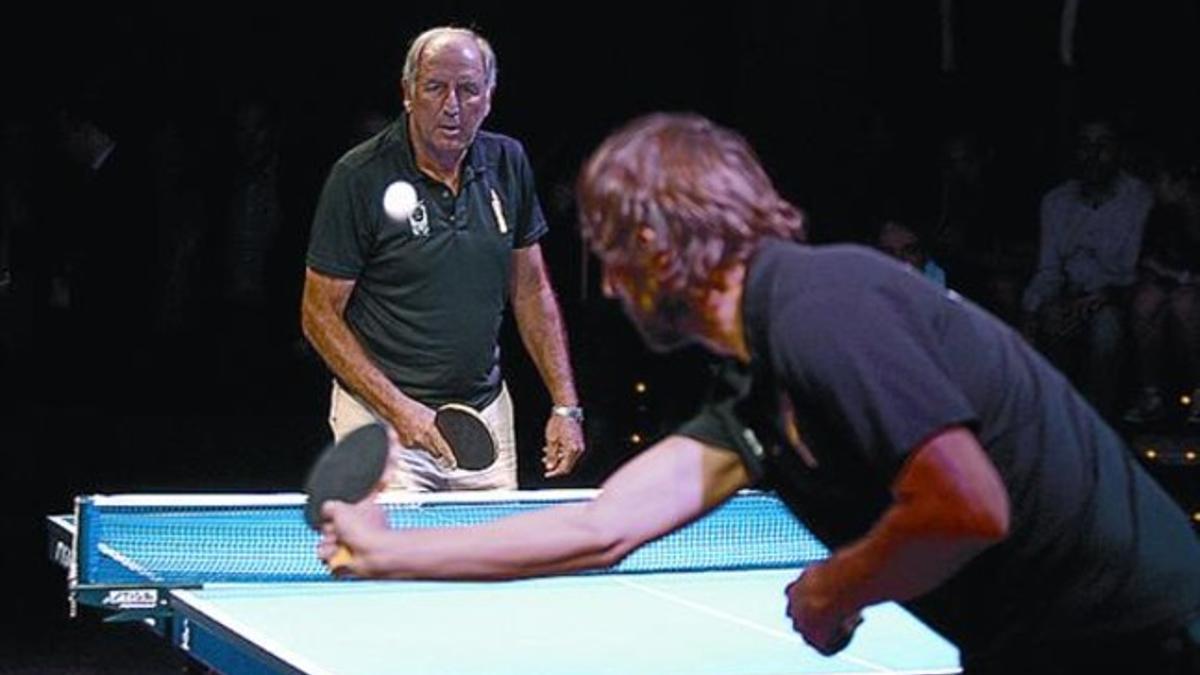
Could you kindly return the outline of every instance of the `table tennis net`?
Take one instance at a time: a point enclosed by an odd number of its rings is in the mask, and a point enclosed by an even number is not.
[[[111,497],[80,498],[77,505],[76,578],[80,584],[139,584],[188,585],[212,583],[306,581],[329,580],[331,576],[314,555],[318,535],[307,527],[302,514],[303,496],[289,499],[249,499],[239,504],[234,496],[224,499]],[[784,505],[770,493],[741,493],[704,518],[638,549],[605,573],[642,573],[798,567],[826,557],[829,551],[792,517]],[[464,497],[460,495],[436,495],[384,504],[393,528],[456,527],[474,525],[510,515],[591,498],[595,491],[565,491],[550,497],[522,498],[536,493],[507,493],[515,498]]]

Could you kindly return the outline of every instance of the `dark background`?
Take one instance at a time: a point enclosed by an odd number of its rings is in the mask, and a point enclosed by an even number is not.
[[[650,357],[613,306],[601,298],[574,229],[568,188],[581,161],[611,128],[652,110],[693,110],[744,132],[785,194],[808,211],[816,241],[862,240],[879,203],[901,201],[928,213],[937,200],[940,140],[958,129],[976,130],[997,149],[1012,234],[1034,239],[1039,195],[1064,176],[1073,123],[1086,111],[1101,109],[1121,119],[1133,153],[1194,141],[1200,104],[1200,22],[1195,1],[1083,2],[1074,69],[1057,61],[1058,2],[958,3],[956,69],[939,69],[939,4],[816,0],[781,9],[764,4],[602,3],[532,9],[477,2],[442,2],[435,8],[319,6],[306,10],[218,9],[203,5],[135,12],[95,7],[14,12],[0,26],[0,117],[28,149],[4,170],[35,185],[44,214],[73,207],[70,220],[35,219],[37,231],[14,234],[13,269],[37,279],[59,249],[94,245],[111,275],[101,276],[86,315],[43,308],[35,292],[0,315],[15,337],[0,353],[0,481],[15,507],[0,515],[5,580],[11,592],[0,642],[0,672],[142,672],[177,669],[179,660],[132,627],[99,627],[94,616],[66,623],[63,574],[46,560],[43,516],[68,511],[74,494],[170,491],[294,491],[326,435],[328,376],[298,335],[298,304],[308,226],[325,171],[357,137],[356,122],[367,111],[396,114],[399,67],[408,41],[423,29],[446,22],[475,27],[491,40],[499,59],[499,83],[487,127],[522,139],[532,159],[552,231],[542,243],[566,315],[579,387],[589,414],[590,456],[575,476],[552,486],[592,485],[687,411],[700,385],[699,354]],[[270,246],[265,299],[246,307],[221,292],[232,122],[236,109],[249,100],[268,109],[279,140],[281,226]],[[168,331],[154,321],[166,273],[161,244],[172,218],[154,208],[154,138],[167,126],[180,132],[184,168],[201,213],[181,316]],[[52,181],[54,121],[65,113],[90,117],[117,140],[126,171],[121,202],[85,203],[70,184]],[[505,333],[505,365],[517,404],[524,488],[546,485],[535,471],[547,399],[510,326]],[[1197,502],[1193,467],[1155,470],[1189,507]]]

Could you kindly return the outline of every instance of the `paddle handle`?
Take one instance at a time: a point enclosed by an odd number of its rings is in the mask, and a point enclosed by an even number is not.
[[[335,570],[349,566],[353,560],[353,554],[347,546],[339,544],[338,548],[326,563],[329,570]]]

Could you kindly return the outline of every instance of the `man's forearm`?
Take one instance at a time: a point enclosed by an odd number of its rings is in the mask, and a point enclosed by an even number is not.
[[[614,565],[636,548],[690,523],[751,483],[749,475],[736,453],[705,445],[689,438],[672,435],[630,460],[605,481],[596,500],[543,509],[466,528],[414,530],[378,530],[346,517],[364,507],[336,504],[333,521],[341,542],[355,553],[351,573],[365,577],[479,579],[515,578],[569,572]],[[376,525],[386,527],[385,519]]]
[[[1180,283],[1187,283],[1191,278],[1189,273],[1184,269],[1161,261],[1153,257],[1146,257],[1141,264],[1143,268],[1161,277],[1168,278]]]
[[[342,318],[329,312],[316,309],[306,309],[303,316],[302,327],[306,337],[336,377],[367,404],[375,413],[390,422],[403,416],[406,406],[417,404],[401,392],[371,360],[359,341]]]
[[[527,290],[514,298],[513,303],[514,313],[523,343],[535,364],[555,405],[578,405],[578,398],[572,375],[567,340],[559,308],[553,292],[547,283]]]
[[[615,564],[630,549],[617,538],[594,526],[588,512],[592,505],[570,504],[527,513],[473,528],[470,537],[457,536],[458,532],[413,529],[389,531],[382,546],[362,561],[371,577],[438,579],[510,579],[572,572]]]
[[[963,429],[953,429],[939,435],[912,456],[894,486],[895,501],[863,538],[835,552],[828,560],[814,567],[816,586],[828,604],[845,615],[877,602],[909,600],[932,590],[960,570],[967,562],[1008,535],[1009,511],[1007,491],[995,469],[979,447],[971,433]]]
[[[847,614],[880,602],[906,600],[917,597],[937,587],[993,542],[984,539],[963,537],[945,537],[914,532],[908,521],[914,517],[902,506],[893,506],[865,537],[835,552],[829,559],[810,569],[819,578],[819,587],[829,591],[828,601],[841,613]]]

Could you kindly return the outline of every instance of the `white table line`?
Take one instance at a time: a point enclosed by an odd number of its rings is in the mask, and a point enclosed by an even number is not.
[[[734,623],[777,639],[789,641],[800,641],[806,648],[811,649],[800,636],[792,632],[775,629],[721,610],[677,596],[667,592],[617,576],[613,580],[621,585],[641,591],[676,604]],[[869,669],[873,673],[897,673],[886,667],[861,658],[843,654],[834,657]]]

